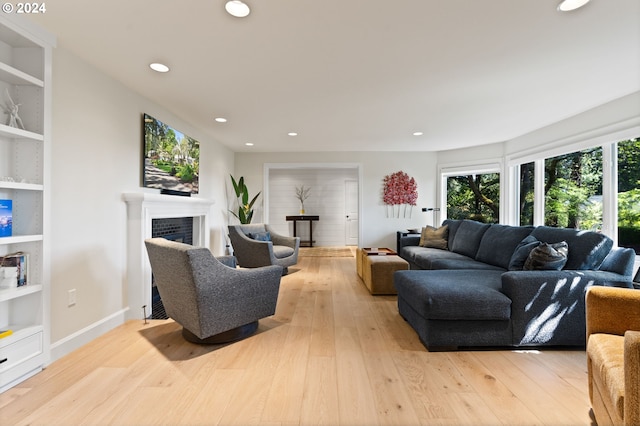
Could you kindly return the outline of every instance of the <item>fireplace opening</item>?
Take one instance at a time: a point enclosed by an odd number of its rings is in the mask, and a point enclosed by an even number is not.
[[[193,217],[181,217],[177,218],[166,218],[152,219],[152,238],[161,237],[170,240],[180,242],[187,244],[193,244]],[[152,302],[151,313],[147,319],[168,319],[167,315],[152,274],[151,289]]]

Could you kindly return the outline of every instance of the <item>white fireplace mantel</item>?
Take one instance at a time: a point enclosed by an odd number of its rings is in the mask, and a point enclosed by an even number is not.
[[[151,193],[123,193],[123,199],[127,205],[127,259],[128,315],[129,319],[143,318],[143,306],[146,306],[146,314],[151,315],[151,284],[152,280],[151,269],[146,252],[144,240],[152,237],[152,219],[193,217],[193,245],[198,246],[209,247],[209,214],[214,201],[208,199],[157,194]]]

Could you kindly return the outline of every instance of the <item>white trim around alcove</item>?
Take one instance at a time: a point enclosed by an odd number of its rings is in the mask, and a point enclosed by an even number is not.
[[[358,244],[362,245],[363,227],[362,213],[363,197],[363,171],[362,164],[358,163],[264,163],[263,168],[263,202],[264,210],[263,217],[264,223],[269,223],[269,174],[271,170],[280,169],[287,169],[296,170],[305,169],[356,169],[358,177]]]

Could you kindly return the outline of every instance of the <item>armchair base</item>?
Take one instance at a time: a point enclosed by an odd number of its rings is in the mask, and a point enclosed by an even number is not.
[[[229,343],[241,340],[254,334],[258,328],[259,321],[255,321],[239,327],[202,339],[183,327],[182,336],[189,342],[197,344],[218,344]]]

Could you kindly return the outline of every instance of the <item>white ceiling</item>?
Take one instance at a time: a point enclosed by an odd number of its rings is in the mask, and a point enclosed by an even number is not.
[[[235,151],[426,151],[450,149],[508,140],[623,96],[640,90],[640,0],[593,0],[583,8],[566,14],[555,11],[560,0],[247,0],[253,11],[246,19],[233,18],[224,11],[224,0],[58,0],[46,3],[47,13],[30,17],[58,36],[58,46],[69,50],[137,92],[158,103]],[[166,75],[149,70],[149,62],[162,61],[172,68]],[[220,125],[212,119],[217,116],[227,117],[228,122]],[[300,133],[297,137],[286,136],[291,130]],[[425,132],[423,136],[412,136],[417,131]]]

